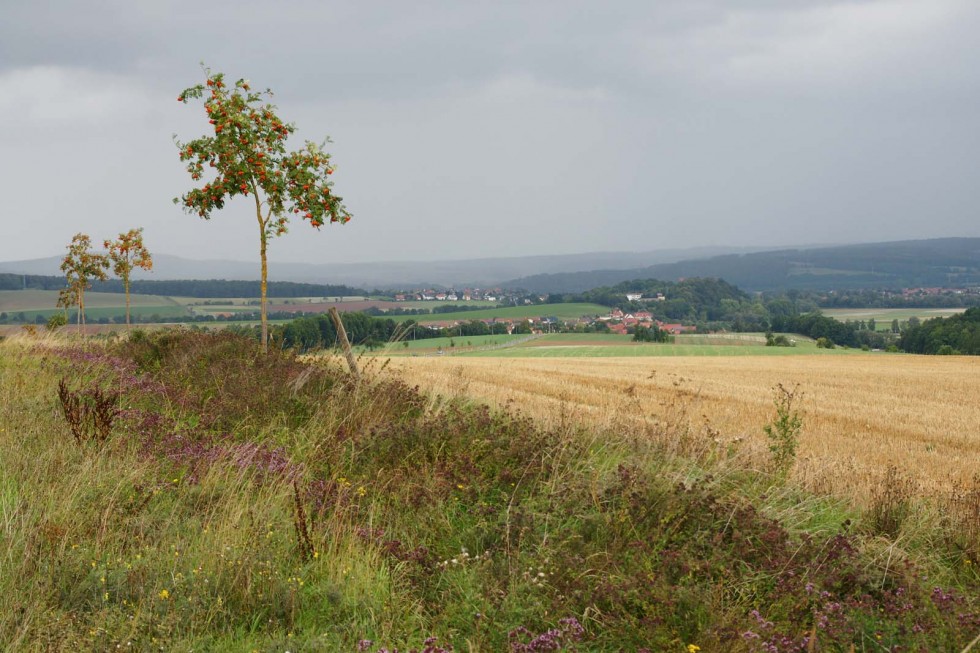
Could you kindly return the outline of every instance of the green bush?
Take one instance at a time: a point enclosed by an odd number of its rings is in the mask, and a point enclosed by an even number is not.
[[[779,383],[773,390],[774,396],[773,401],[776,413],[774,419],[763,427],[768,440],[772,466],[779,474],[786,474],[794,462],[799,444],[799,439],[803,424],[802,416],[799,410],[799,403],[803,399],[798,385],[789,390]]]

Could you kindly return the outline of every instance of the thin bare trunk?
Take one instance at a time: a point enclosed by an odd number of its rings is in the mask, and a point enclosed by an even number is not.
[[[131,329],[130,314],[130,287],[128,275],[123,279],[124,284],[126,305],[126,321],[127,329]]]
[[[261,345],[263,353],[268,353],[267,293],[267,238],[266,227],[269,219],[263,219],[261,208],[261,201],[257,192],[254,192],[257,219],[260,231],[260,250],[261,270],[260,293],[261,337]]]
[[[266,255],[267,243],[267,239],[264,231],[261,238],[260,258],[261,256],[261,280],[260,284],[261,306],[261,336],[262,350],[265,354],[268,350],[268,333],[267,310],[267,259]]]
[[[79,306],[78,323],[78,330],[80,335],[82,336],[85,325],[84,300],[84,290],[79,288],[78,297]]]

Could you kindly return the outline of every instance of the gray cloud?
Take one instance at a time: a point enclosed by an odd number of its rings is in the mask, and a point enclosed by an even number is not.
[[[298,123],[300,139],[333,136],[338,186],[356,220],[312,235],[301,225],[271,246],[272,259],[302,261],[452,258],[707,245],[770,245],[978,234],[975,156],[980,141],[978,50],[980,6],[970,0],[884,0],[857,2],[688,0],[608,3],[284,2],[195,3],[176,1],[153,3],[21,3],[6,9],[0,28],[0,188],[6,201],[0,260],[51,255],[81,229],[100,237],[143,224],[151,249],[194,257],[254,258],[255,228],[244,203],[238,201],[208,224],[181,213],[168,200],[190,187],[170,141],[172,132],[191,137],[207,126],[199,107],[178,105],[176,92],[200,79],[199,61],[273,89],[283,116]]]

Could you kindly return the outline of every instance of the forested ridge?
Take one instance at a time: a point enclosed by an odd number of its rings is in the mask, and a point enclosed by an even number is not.
[[[260,280],[234,280],[212,279],[208,280],[132,280],[130,291],[135,294],[208,298],[240,297],[245,298],[258,298],[260,294]],[[361,296],[367,294],[365,290],[344,285],[301,283],[295,282],[269,281],[269,295],[275,297]],[[61,290],[65,285],[65,278],[61,276],[37,275],[27,275],[0,273],[0,290]],[[93,282],[91,290],[96,292],[119,293],[125,292],[120,279]]]

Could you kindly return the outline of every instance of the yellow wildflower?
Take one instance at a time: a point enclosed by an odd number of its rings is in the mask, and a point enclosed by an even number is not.
[[[160,591],[158,595],[161,600],[165,600],[169,599],[170,595],[169,591],[166,589],[164,589]]]

